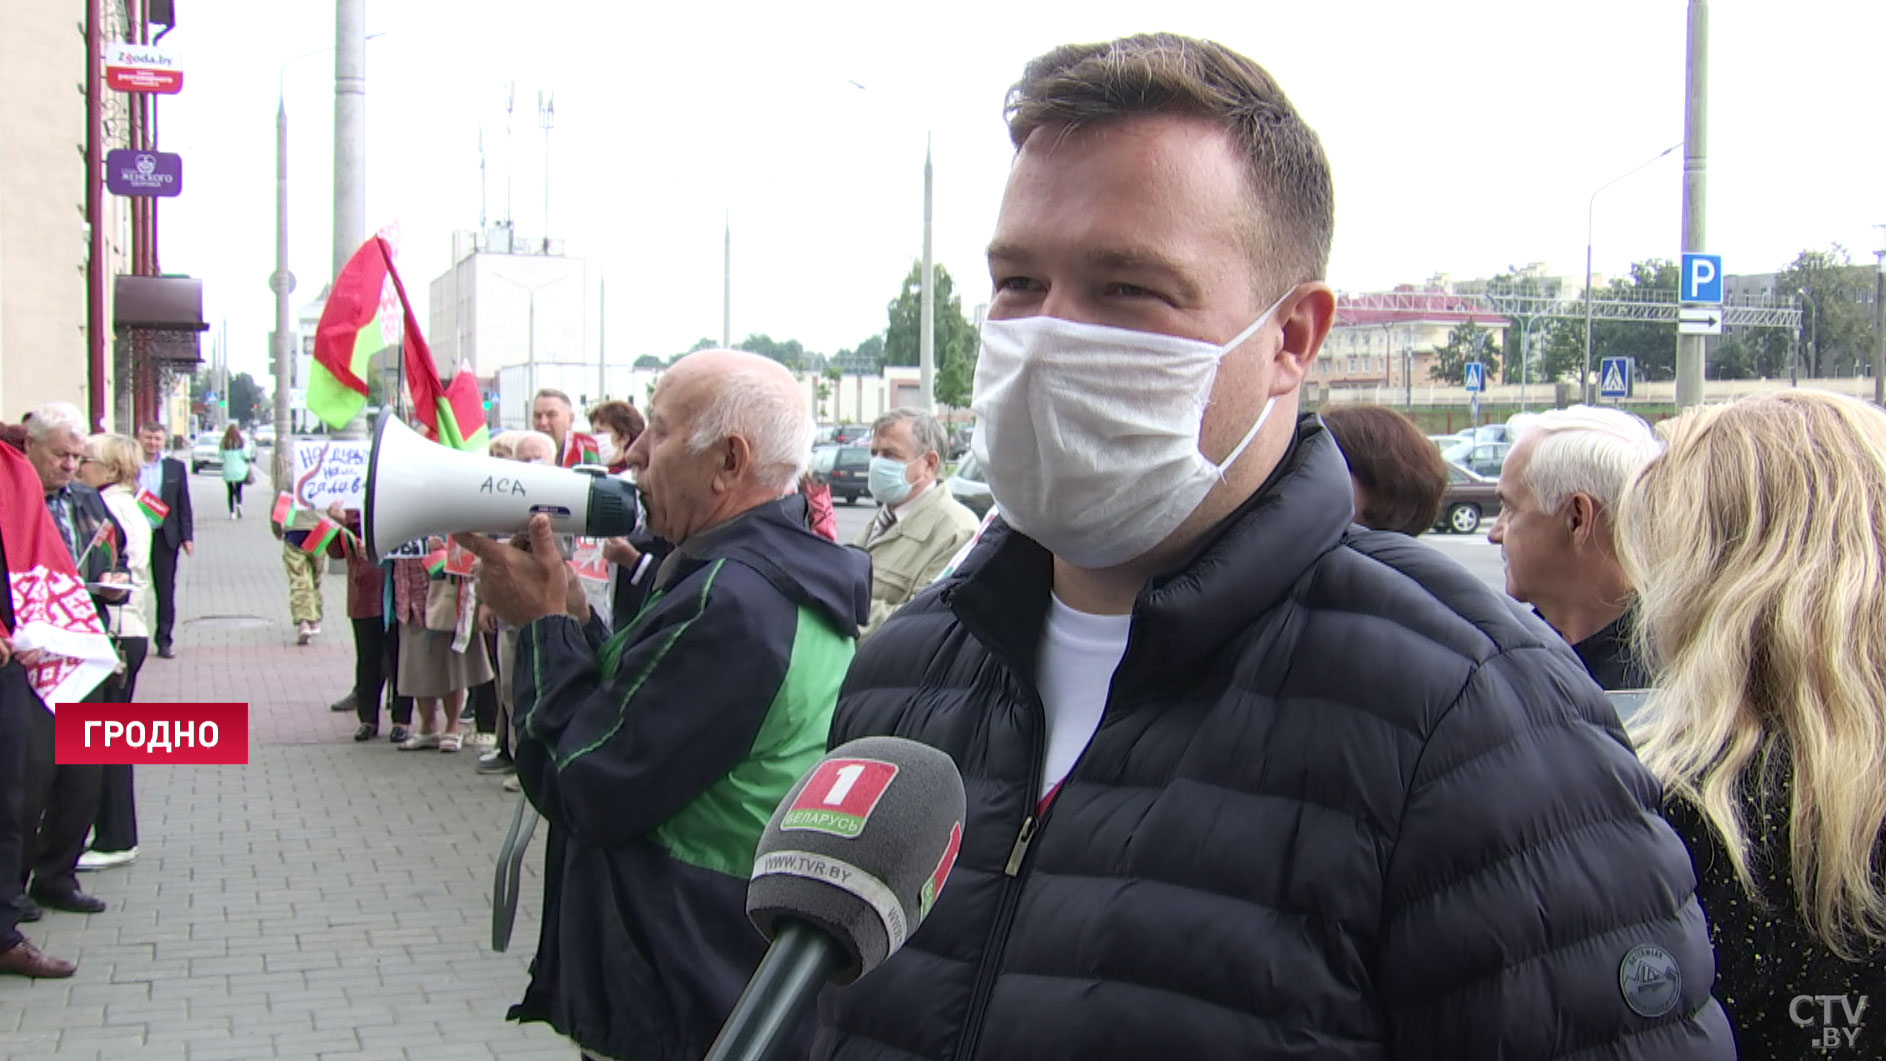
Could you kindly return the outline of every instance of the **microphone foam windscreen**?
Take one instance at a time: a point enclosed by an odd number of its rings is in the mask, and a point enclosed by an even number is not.
[[[960,849],[965,800],[961,776],[949,756],[924,744],[896,737],[867,737],[837,747],[796,784],[779,806],[759,842],[746,904],[750,918],[770,939],[778,917],[794,917],[832,935],[848,952],[850,963],[832,979],[846,985],[894,954],[932,908]]]

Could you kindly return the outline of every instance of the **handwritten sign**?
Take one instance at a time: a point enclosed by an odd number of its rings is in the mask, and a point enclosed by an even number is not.
[[[371,447],[367,440],[316,440],[296,440],[293,451],[294,461],[292,485],[296,506],[320,513],[337,500],[345,508],[360,509],[364,507],[364,494]]]

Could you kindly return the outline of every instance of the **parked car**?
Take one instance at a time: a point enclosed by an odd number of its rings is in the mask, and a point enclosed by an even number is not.
[[[808,470],[822,482],[829,484],[830,475],[840,446],[824,444],[814,445],[808,467]]]
[[[191,449],[190,468],[193,473],[200,473],[206,469],[221,469],[223,465],[220,448],[220,433],[205,432],[197,437]]]
[[[272,448],[275,440],[275,428],[269,424],[258,425],[253,430],[253,440],[256,446],[263,448]]]
[[[964,455],[947,482],[947,487],[954,498],[980,517],[985,517],[993,504],[993,498],[974,454]]]
[[[1448,533],[1473,534],[1478,530],[1484,520],[1497,517],[1500,511],[1497,480],[1482,476],[1458,464],[1450,463],[1448,467],[1449,478],[1435,530]]]
[[[847,424],[839,427],[833,435],[832,441],[841,445],[848,445],[863,444],[868,447],[871,437],[871,425],[857,424]]]
[[[1511,442],[1463,442],[1443,451],[1443,457],[1451,463],[1459,465],[1483,477],[1497,479],[1506,456],[1512,447]]]
[[[870,451],[866,446],[847,445],[835,448],[827,479],[834,501],[842,499],[848,504],[856,504],[859,498],[869,495],[868,483],[869,479]]]

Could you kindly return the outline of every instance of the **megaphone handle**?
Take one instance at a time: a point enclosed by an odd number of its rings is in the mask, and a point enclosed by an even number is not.
[[[537,817],[526,796],[520,794],[507,835],[500,850],[495,869],[493,897],[492,946],[496,953],[506,952],[511,937],[519,895],[521,863],[535,828]]]

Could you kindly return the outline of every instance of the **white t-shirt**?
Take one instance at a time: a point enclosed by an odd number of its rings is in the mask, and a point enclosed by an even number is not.
[[[1067,776],[1097,730],[1103,714],[1113,676],[1126,649],[1131,623],[1131,615],[1097,615],[1074,610],[1052,594],[1038,662],[1038,687],[1047,717],[1047,747],[1040,800]]]

